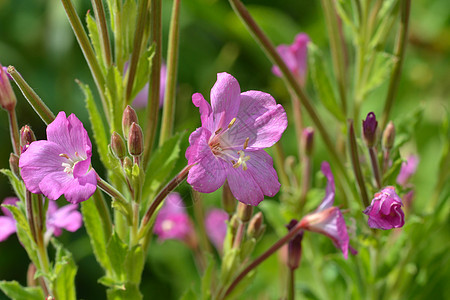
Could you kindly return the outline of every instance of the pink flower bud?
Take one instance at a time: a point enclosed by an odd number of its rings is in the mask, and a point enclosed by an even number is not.
[[[372,201],[371,205],[365,209],[363,213],[369,216],[368,225],[372,228],[382,229],[385,230],[395,228],[401,228],[404,224],[404,214],[401,207],[403,206],[402,200],[400,198],[396,193],[394,187],[388,186],[383,189],[378,193],[375,194],[375,197]]]
[[[373,147],[376,143],[376,131],[378,123],[375,114],[371,111],[367,116],[365,120],[364,119],[362,123],[363,125],[363,136],[367,146],[369,147]]]
[[[0,104],[2,108],[9,111],[14,109],[17,101],[16,98],[9,81],[8,74],[5,68],[0,64]]]

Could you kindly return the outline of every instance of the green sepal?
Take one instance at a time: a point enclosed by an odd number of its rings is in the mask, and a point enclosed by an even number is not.
[[[241,248],[241,260],[243,261],[248,257],[250,256],[254,249],[256,244],[256,240],[255,238],[252,238],[245,240],[242,244],[240,248]]]
[[[198,295],[195,292],[191,286],[189,289],[184,292],[180,298],[180,300],[195,300],[199,299]],[[209,297],[208,299],[210,299]]]
[[[41,289],[37,287],[24,287],[20,285],[17,281],[0,281],[0,289],[10,298],[14,300],[21,300],[25,299],[30,300],[39,300],[46,299]]]

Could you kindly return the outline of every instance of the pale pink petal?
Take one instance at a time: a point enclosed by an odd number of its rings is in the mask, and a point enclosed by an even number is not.
[[[97,185],[97,176],[94,170],[92,170],[85,175],[86,176],[81,176],[74,179],[66,189],[64,193],[65,198],[70,202],[74,204],[84,201],[90,198],[94,193],[96,189]]]
[[[206,232],[209,238],[219,252],[222,252],[224,240],[227,232],[227,226],[228,214],[224,211],[220,209],[211,209],[207,214],[205,220],[205,226]]]
[[[260,186],[256,182],[250,172],[244,171],[241,167],[237,168],[233,168],[231,165],[227,165],[227,178],[229,185],[231,191],[235,198],[244,204],[256,206],[264,199],[264,195]]]
[[[241,94],[241,103],[237,119],[233,126],[224,134],[231,144],[235,146],[243,146],[247,138],[249,138],[248,145],[248,149],[260,149],[269,147],[276,143],[280,138],[287,126],[287,116],[285,110],[280,104],[276,104],[275,99],[269,94],[257,91],[248,91]]]
[[[4,205],[10,205],[17,206],[17,202],[20,200],[16,197],[6,197],[1,204]],[[5,207],[1,206],[1,209],[3,213],[5,216],[13,218],[13,216],[11,212]]]
[[[62,233],[61,229],[66,229],[67,231],[74,232],[79,229],[82,225],[82,218],[81,213],[77,210],[78,206],[77,204],[70,204],[65,206],[52,212],[48,212],[47,223],[47,227],[48,229],[52,228],[56,237]],[[50,209],[50,204],[55,202],[49,202],[49,207]]]
[[[57,172],[51,172],[41,179],[39,186],[40,191],[48,198],[52,200],[56,200],[65,193],[65,191],[75,180],[72,175],[68,174],[63,171]]]
[[[396,182],[400,185],[405,186],[409,179],[416,171],[419,161],[418,157],[415,155],[410,155],[407,160],[406,162],[403,162],[398,176],[397,177]]]
[[[191,165],[201,160],[206,156],[212,154],[211,150],[208,144],[209,139],[212,134],[206,128],[200,127],[190,135],[189,140],[190,145],[187,149],[185,155],[186,159],[188,160],[188,164]]]
[[[209,103],[204,99],[203,95],[199,93],[195,93],[192,97],[192,101],[195,106],[199,108],[199,109],[201,120],[202,127],[206,128],[207,129],[212,132],[215,131],[214,125],[213,122],[213,118],[212,109]]]
[[[43,178],[54,172],[60,172],[64,173],[64,167],[61,165],[67,160],[63,157],[60,157],[59,154],[64,153],[64,148],[55,143],[42,140],[44,141],[36,141],[30,144],[27,150],[20,156],[19,165],[21,169],[21,175],[28,190],[34,193],[42,193],[39,185]]]
[[[242,172],[248,172],[250,176],[252,176],[256,183],[261,189],[264,195],[271,197],[275,196],[278,192],[280,188],[280,182],[279,184],[277,173],[273,167],[273,162],[272,157],[263,150],[259,150],[245,153],[251,158],[246,162],[248,169]]]
[[[300,80],[300,82],[303,86],[305,84],[305,80],[307,68],[308,43],[310,42],[309,36],[304,33],[299,33],[296,37],[292,46],[291,45],[291,49],[296,59],[297,66],[296,67],[296,74]]]
[[[316,211],[319,211],[323,210],[332,206],[334,202],[335,192],[335,186],[333,174],[332,174],[330,166],[328,162],[324,161],[321,166],[321,170],[324,175],[327,179],[327,184],[324,198],[319,206]]]
[[[16,221],[11,217],[4,216],[0,216],[0,242],[4,241],[12,234],[16,232]]]
[[[239,109],[240,97],[240,87],[238,81],[234,77],[229,74],[224,72],[217,74],[217,80],[212,89],[210,97],[211,101],[212,110],[214,115],[214,129],[216,130],[220,128],[225,129],[237,114]]]
[[[284,45],[279,45],[276,49],[282,59],[292,73],[296,74],[297,65],[296,58],[289,45],[285,45],[283,44]],[[281,77],[282,75],[281,71],[278,66],[273,66],[272,71],[276,76]]]

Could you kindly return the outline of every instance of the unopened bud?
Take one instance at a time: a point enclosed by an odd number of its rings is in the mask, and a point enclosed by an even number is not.
[[[126,148],[125,143],[123,139],[117,132],[113,132],[111,136],[111,149],[115,157],[120,160],[124,160],[123,159],[126,155]]]
[[[257,239],[263,235],[266,226],[263,223],[263,216],[262,212],[258,212],[250,221],[247,230],[247,236]]]
[[[390,121],[386,127],[383,133],[382,142],[383,142],[383,146],[386,150],[390,150],[393,147],[395,138],[395,127],[392,121]]]
[[[378,123],[375,114],[371,111],[367,116],[365,120],[362,121],[363,129],[363,137],[366,143],[366,144],[369,148],[373,147],[376,143],[377,137],[377,131],[376,133]]]
[[[233,214],[236,209],[236,200],[229,187],[229,185],[227,181],[226,180],[224,186],[223,184],[222,197],[222,204],[224,209],[229,215]]]
[[[19,161],[19,156],[13,153],[10,154],[9,162],[10,168],[13,173],[19,178],[20,178]]]
[[[308,156],[311,156],[313,151],[314,139],[314,130],[312,127],[308,127],[304,129],[302,133],[302,142],[301,144],[303,148],[303,153]]]
[[[22,149],[22,154],[32,142],[36,141],[36,138],[33,131],[32,130],[27,124],[20,129],[20,142]]]
[[[125,157],[123,161],[123,168],[125,171],[126,172],[128,171],[130,175],[132,171],[133,164],[132,160],[128,157]]]
[[[122,124],[122,131],[123,135],[125,138],[126,140],[129,136],[129,131],[132,124],[134,123],[138,124],[138,118],[136,113],[134,109],[129,105],[125,108],[125,109],[123,113]]]
[[[303,231],[300,231],[294,238],[289,241],[288,246],[288,259],[287,264],[290,269],[293,270],[297,269],[299,266],[300,260],[301,258],[302,248],[301,244],[303,236]],[[294,228],[297,225],[298,221],[296,220],[291,220],[291,221],[286,227],[290,230]]]
[[[131,156],[139,156],[143,153],[144,143],[143,133],[141,127],[135,123],[133,122],[131,126],[130,126],[128,138],[128,150]]]
[[[15,95],[13,91],[7,74],[8,74],[4,67],[0,64],[0,104],[2,108],[8,111],[10,111],[14,109],[17,101]]]
[[[248,222],[252,216],[253,212],[253,206],[249,205],[239,202],[237,210],[237,215],[240,220],[244,223]]]
[[[236,234],[237,230],[238,227],[240,222],[237,216],[235,215],[233,215],[229,222],[230,222],[230,226],[231,232],[233,236]]]

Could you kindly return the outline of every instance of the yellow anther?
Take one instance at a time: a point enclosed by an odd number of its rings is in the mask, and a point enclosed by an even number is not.
[[[235,124],[236,118],[233,118],[230,122],[228,126],[228,129],[232,127],[230,126],[233,126],[234,122]]]
[[[247,137],[244,143],[243,149],[245,150],[248,146],[249,141],[249,137]]]
[[[70,159],[68,155],[64,153],[59,154],[60,157],[63,157],[67,159]]]
[[[215,135],[217,135],[224,129],[220,128],[215,131]]]

